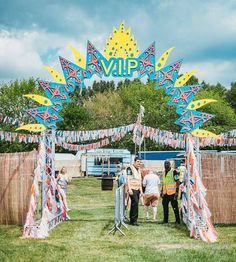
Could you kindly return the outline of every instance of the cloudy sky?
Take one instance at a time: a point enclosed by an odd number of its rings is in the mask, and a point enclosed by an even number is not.
[[[168,61],[172,62],[180,58],[185,59],[180,73],[182,73],[196,68],[200,70],[196,77],[212,84],[220,83],[229,88],[231,82],[236,81],[236,0],[151,0],[147,1],[131,0],[67,0],[13,0],[0,0],[0,82],[31,77],[50,80],[48,73],[42,69],[42,65],[49,65],[60,71],[59,55],[73,61],[73,57],[67,45],[72,44],[85,55],[86,41],[90,40],[96,47],[102,51],[107,38],[111,32],[113,26],[117,26],[124,20],[126,26],[131,28],[141,50],[145,49],[151,42],[156,41],[157,56],[170,47],[175,47]]]

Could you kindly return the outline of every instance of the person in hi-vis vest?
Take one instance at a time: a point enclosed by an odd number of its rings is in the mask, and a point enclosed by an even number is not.
[[[127,181],[128,193],[130,197],[131,201],[130,216],[130,224],[134,226],[138,226],[139,225],[137,222],[138,217],[138,213],[139,199],[140,195],[143,195],[142,188],[142,184],[140,167],[141,161],[138,157],[135,157],[134,160],[134,164],[127,168]]]
[[[164,217],[163,223],[168,223],[169,213],[169,202],[171,202],[172,207],[174,211],[175,217],[175,223],[180,223],[180,219],[179,212],[178,203],[177,198],[178,200],[179,180],[179,175],[178,171],[171,169],[171,165],[170,161],[165,161],[164,164],[165,170],[162,176],[162,182],[161,197],[163,198],[162,203],[163,207]]]

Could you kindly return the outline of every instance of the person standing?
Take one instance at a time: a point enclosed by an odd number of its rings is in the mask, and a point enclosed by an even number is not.
[[[69,178],[67,174],[66,169],[67,168],[63,167],[62,168],[60,171],[59,175],[58,175],[56,180],[58,185],[58,190],[62,197],[63,202],[67,211],[71,210],[68,208],[67,197],[66,198],[67,191],[67,187],[69,180]]]
[[[137,224],[138,216],[139,197],[143,194],[142,190],[141,173],[140,169],[141,159],[138,157],[136,157],[135,156],[133,165],[127,168],[127,181],[128,193],[130,197],[131,201],[130,216],[130,224],[134,226],[139,226],[138,222]]]
[[[182,184],[187,171],[186,167],[185,160],[181,160],[181,163],[179,167],[179,183]],[[182,201],[182,195],[183,193],[181,189],[181,185],[180,188],[180,198]]]
[[[118,186],[122,186],[124,183],[124,185],[126,184],[127,170],[127,166],[125,165],[124,164],[121,168],[121,170],[118,174]]]
[[[65,167],[62,167],[58,175],[56,181],[57,179],[57,182],[60,186],[62,190],[63,190],[66,195],[68,190],[67,187],[67,186],[69,182],[69,178],[67,174],[66,169]]]
[[[158,175],[153,172],[149,172],[144,178],[143,183],[144,188],[145,186],[144,200],[144,204],[146,215],[146,220],[149,220],[149,214],[148,209],[150,205],[152,206],[153,210],[153,220],[156,221],[157,209],[158,200],[160,196],[159,186],[160,182]]]
[[[142,168],[140,168],[141,174],[142,188],[143,195],[145,192],[145,186],[143,186],[143,182],[144,178],[149,172],[150,171],[149,169],[144,167],[144,164]],[[144,196],[141,196],[140,201],[141,199],[141,205],[144,206]]]
[[[180,219],[179,212],[178,203],[177,199],[178,199],[179,179],[179,173],[171,168],[171,164],[170,161],[165,161],[164,164],[165,170],[162,176],[162,184],[161,195],[163,199],[162,202],[164,214],[164,218],[163,223],[168,223],[169,213],[169,202],[171,202],[172,207],[174,211],[175,217],[175,223],[180,223]]]

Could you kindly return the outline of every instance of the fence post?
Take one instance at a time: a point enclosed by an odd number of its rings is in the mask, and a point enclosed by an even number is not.
[[[186,191],[187,195],[187,208],[188,208],[187,212],[188,218],[187,222],[189,225],[190,217],[190,165],[188,157],[187,160],[187,193]],[[186,147],[186,155],[188,155],[189,147],[189,142],[190,136],[191,135],[187,134]]]
[[[124,221],[125,219],[125,185],[123,184],[120,188],[120,192],[119,190],[120,194],[120,221],[121,225],[122,225],[126,228],[128,228]]]

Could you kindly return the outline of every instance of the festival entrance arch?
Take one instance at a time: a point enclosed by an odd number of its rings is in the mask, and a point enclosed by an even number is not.
[[[180,76],[179,71],[182,64],[182,59],[167,65],[166,64],[173,47],[164,52],[157,60],[156,53],[155,42],[151,43],[142,53],[140,51],[130,29],[126,29],[123,22],[118,28],[113,27],[113,33],[109,38],[102,53],[88,40],[86,59],[73,47],[70,47],[75,57],[75,64],[62,57],[60,59],[63,75],[50,67],[45,67],[54,79],[53,82],[39,80],[38,83],[44,90],[45,96],[41,96],[33,94],[26,94],[25,96],[38,102],[41,106],[27,110],[27,113],[35,119],[36,123],[21,126],[16,130],[27,130],[33,132],[42,132],[40,140],[40,159],[38,169],[38,173],[42,175],[43,181],[43,185],[42,218],[39,227],[34,223],[33,214],[35,205],[34,198],[31,198],[32,203],[31,210],[28,214],[26,224],[24,228],[24,237],[42,237],[47,236],[48,230],[55,225],[61,218],[66,217],[66,211],[61,210],[58,214],[50,212],[50,202],[55,194],[54,164],[55,146],[55,140],[63,146],[72,147],[78,146],[70,144],[62,139],[64,133],[56,130],[56,124],[64,119],[59,115],[64,103],[69,103],[70,99],[69,94],[75,91],[76,88],[82,89],[86,88],[84,83],[86,79],[91,79],[95,74],[99,77],[124,77],[129,78],[136,74],[141,78],[146,77],[150,80],[156,82],[156,89],[164,89],[166,94],[170,96],[170,100],[168,104],[174,106],[179,117],[175,123],[181,127],[180,134],[174,134],[164,130],[171,140],[175,140],[182,139],[184,147],[186,141],[187,147],[189,172],[188,181],[186,187],[188,191],[186,197],[183,207],[185,211],[185,221],[191,232],[191,236],[200,237],[207,241],[215,241],[216,237],[206,209],[203,205],[202,207],[205,213],[197,212],[197,207],[199,207],[199,203],[195,203],[197,206],[191,205],[190,198],[192,189],[191,184],[195,184],[199,182],[198,165],[194,152],[192,137],[214,138],[218,138],[218,136],[208,131],[199,128],[207,121],[211,119],[213,115],[196,110],[200,107],[216,100],[210,99],[205,99],[193,101],[194,97],[201,90],[202,85],[189,86],[184,84],[198,71],[194,70],[186,73]],[[163,136],[162,130],[154,129],[142,125],[138,120],[136,123],[131,126],[129,131],[134,131],[134,142],[138,144],[138,134],[144,134],[157,142],[160,136]],[[39,228],[44,229],[44,233],[41,235]],[[100,142],[99,146],[105,145],[105,142]],[[79,138],[76,138],[73,142],[78,142]],[[204,191],[200,191],[204,195]]]

